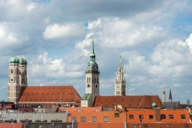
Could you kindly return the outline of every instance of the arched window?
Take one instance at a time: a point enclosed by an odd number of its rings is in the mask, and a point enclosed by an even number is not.
[[[97,89],[97,84],[96,87]]]
[[[13,69],[11,69],[11,74],[13,74]]]

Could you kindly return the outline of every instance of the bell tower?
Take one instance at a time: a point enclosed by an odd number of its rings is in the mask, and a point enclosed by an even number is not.
[[[100,95],[99,88],[100,88],[99,81],[99,74],[100,74],[98,65],[96,61],[96,55],[94,51],[94,39],[92,35],[91,50],[90,57],[90,61],[88,63],[87,68],[85,72],[85,92],[86,94],[82,97],[81,104],[82,107],[92,107],[95,97]]]
[[[16,104],[18,100],[20,93],[19,77],[19,73],[18,75],[19,69],[19,59],[17,57],[13,56],[14,57],[10,58],[9,63],[9,68],[8,75],[9,73],[8,84],[8,101],[10,102],[14,102]]]
[[[118,68],[117,75],[115,81],[115,92],[114,92],[116,96],[125,96],[126,94],[126,79],[124,77],[123,67],[122,64],[121,57],[120,55],[120,60]]]
[[[16,105],[18,102],[18,98],[19,100],[20,93],[22,86],[27,86],[27,62],[26,60],[22,58],[18,59],[18,58],[14,56],[9,59],[9,68],[8,75],[9,73],[8,84],[8,101],[10,102],[14,102]]]

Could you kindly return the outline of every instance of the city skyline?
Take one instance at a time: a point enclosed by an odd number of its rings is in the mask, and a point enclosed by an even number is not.
[[[0,11],[4,13],[0,18],[0,57],[1,61],[0,66],[1,70],[0,75],[0,100],[7,100],[8,74],[8,61],[12,56],[23,57],[28,61],[27,69],[29,86],[38,85],[73,85],[82,97],[85,92],[85,72],[89,58],[89,54],[91,50],[91,35],[94,34],[96,60],[98,64],[100,72],[100,95],[114,95],[114,89],[116,74],[118,67],[120,55],[121,55],[123,67],[126,78],[126,95],[159,95],[161,99],[163,87],[166,89],[166,101],[168,101],[169,90],[172,90],[173,101],[180,101],[185,104],[187,99],[192,100],[190,87],[192,82],[192,73],[190,69],[192,69],[192,17],[191,1],[177,1],[173,0],[169,1],[159,1],[147,0],[142,2],[130,0],[128,1],[117,0],[111,1],[94,1],[90,2],[86,0],[78,1],[72,0],[68,1],[52,0],[7,0],[9,1],[2,0],[0,3]]]

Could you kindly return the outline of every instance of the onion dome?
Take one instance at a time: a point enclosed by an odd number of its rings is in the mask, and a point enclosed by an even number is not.
[[[14,56],[9,59],[9,63],[19,63],[19,59],[16,57]]]
[[[23,58],[20,58],[19,60],[19,64],[27,65],[27,61]]]
[[[157,106],[155,102],[153,102],[152,105],[153,109],[154,108]]]
[[[93,68],[98,69],[98,64],[96,62],[96,58],[95,60],[96,56],[94,50],[94,44],[93,35],[92,37],[92,43],[90,56],[90,60],[88,64],[88,66],[87,68],[95,69]]]

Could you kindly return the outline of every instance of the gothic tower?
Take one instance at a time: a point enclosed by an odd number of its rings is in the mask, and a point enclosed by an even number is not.
[[[27,68],[27,62],[26,60],[22,58],[23,59],[18,59],[18,58],[14,56],[15,57],[10,58],[9,63],[9,70],[8,75],[9,73],[8,84],[8,101],[11,102],[15,102],[13,103],[17,104],[19,96],[20,96],[21,87],[27,85],[27,76],[26,72]],[[21,74],[24,72],[25,72],[25,74]],[[21,81],[24,79],[25,79],[25,81]]]
[[[126,94],[126,78],[125,80],[124,75],[123,68],[121,60],[121,56],[120,55],[120,60],[117,73],[117,76],[115,80],[115,92],[114,92],[116,96],[125,96]]]
[[[171,90],[170,88],[169,98],[169,102],[172,102],[172,95]]]
[[[88,107],[92,106],[95,98],[95,96],[99,96],[100,95],[99,88],[100,88],[99,83],[99,74],[100,74],[98,65],[96,61],[96,55],[94,51],[94,40],[92,35],[92,41],[90,57],[90,61],[88,63],[87,68],[85,72],[85,77],[86,75],[85,80],[86,82],[85,83],[86,87],[85,85],[85,90],[86,94],[82,97],[81,104],[82,107]]]
[[[166,92],[164,88],[163,87],[162,94],[162,102],[166,102]]]

